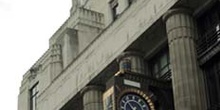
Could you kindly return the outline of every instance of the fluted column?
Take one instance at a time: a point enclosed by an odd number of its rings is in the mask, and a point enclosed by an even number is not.
[[[50,64],[50,70],[51,80],[53,80],[55,78],[61,73],[62,69],[62,60],[61,49],[61,45],[57,44],[53,44],[55,45],[52,45],[51,50],[50,61],[51,59]]]
[[[82,91],[83,99],[83,110],[103,110],[103,100],[102,102],[103,98],[102,100],[103,92],[103,88],[99,86],[89,86],[85,87]]]
[[[141,53],[136,51],[125,51],[127,52],[123,52],[118,58],[119,67],[120,71],[124,72],[127,71],[128,71],[136,73],[144,74],[144,62],[143,57]]]
[[[197,37],[197,33],[196,28],[194,24],[193,18],[190,11],[186,9],[172,9],[167,12],[164,16],[164,20],[166,21],[166,26],[168,38],[169,46],[170,57],[172,76],[173,92],[174,96],[175,110],[205,110],[206,108],[205,104],[204,85],[202,77],[202,73],[199,72],[199,68],[198,66],[195,45],[195,38]]]

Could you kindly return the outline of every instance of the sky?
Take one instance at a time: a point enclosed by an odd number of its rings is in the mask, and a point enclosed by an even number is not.
[[[55,32],[64,22],[69,16],[69,11],[71,7],[71,0],[0,0],[0,110],[17,110],[17,103],[20,85],[22,80],[23,74],[27,72],[30,68],[43,54],[49,47],[49,39]]]

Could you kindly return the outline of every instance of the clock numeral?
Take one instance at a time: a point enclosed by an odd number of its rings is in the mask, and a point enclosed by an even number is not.
[[[122,103],[125,103],[127,101],[123,100],[122,99]]]
[[[132,96],[133,101],[135,98],[135,96]]]
[[[129,100],[129,97],[127,95],[125,99],[128,100]]]

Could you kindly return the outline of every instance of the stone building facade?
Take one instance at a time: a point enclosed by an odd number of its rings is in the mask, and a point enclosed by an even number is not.
[[[18,110],[220,110],[220,10],[220,0],[196,0],[192,1],[186,0],[72,0],[72,6],[69,17],[64,23],[54,34],[49,41],[50,47],[34,65],[24,74],[18,98]]]

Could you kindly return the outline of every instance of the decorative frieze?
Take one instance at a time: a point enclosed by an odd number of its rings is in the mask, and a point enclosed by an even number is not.
[[[86,9],[82,7],[78,7],[74,10],[76,11],[73,11],[70,17],[71,19],[68,20],[68,22],[70,26],[70,27],[74,27],[78,24],[82,24],[94,27],[101,29],[104,27],[104,14],[97,12],[87,9]]]
[[[29,79],[30,80],[35,79],[35,78],[39,72],[42,68],[42,65],[35,65],[37,66],[33,66],[29,71],[30,72]]]
[[[79,52],[83,51],[97,36],[103,30],[104,26],[104,14],[97,12],[81,7],[77,7],[73,13],[72,11],[72,13],[69,20],[68,21],[68,27],[73,29],[77,30],[79,48]]]
[[[63,65],[62,67],[62,56],[61,51],[62,53],[61,49],[61,45],[59,44],[55,44],[50,47],[51,51],[50,60],[50,70],[51,80],[53,80],[55,78],[61,73]]]

